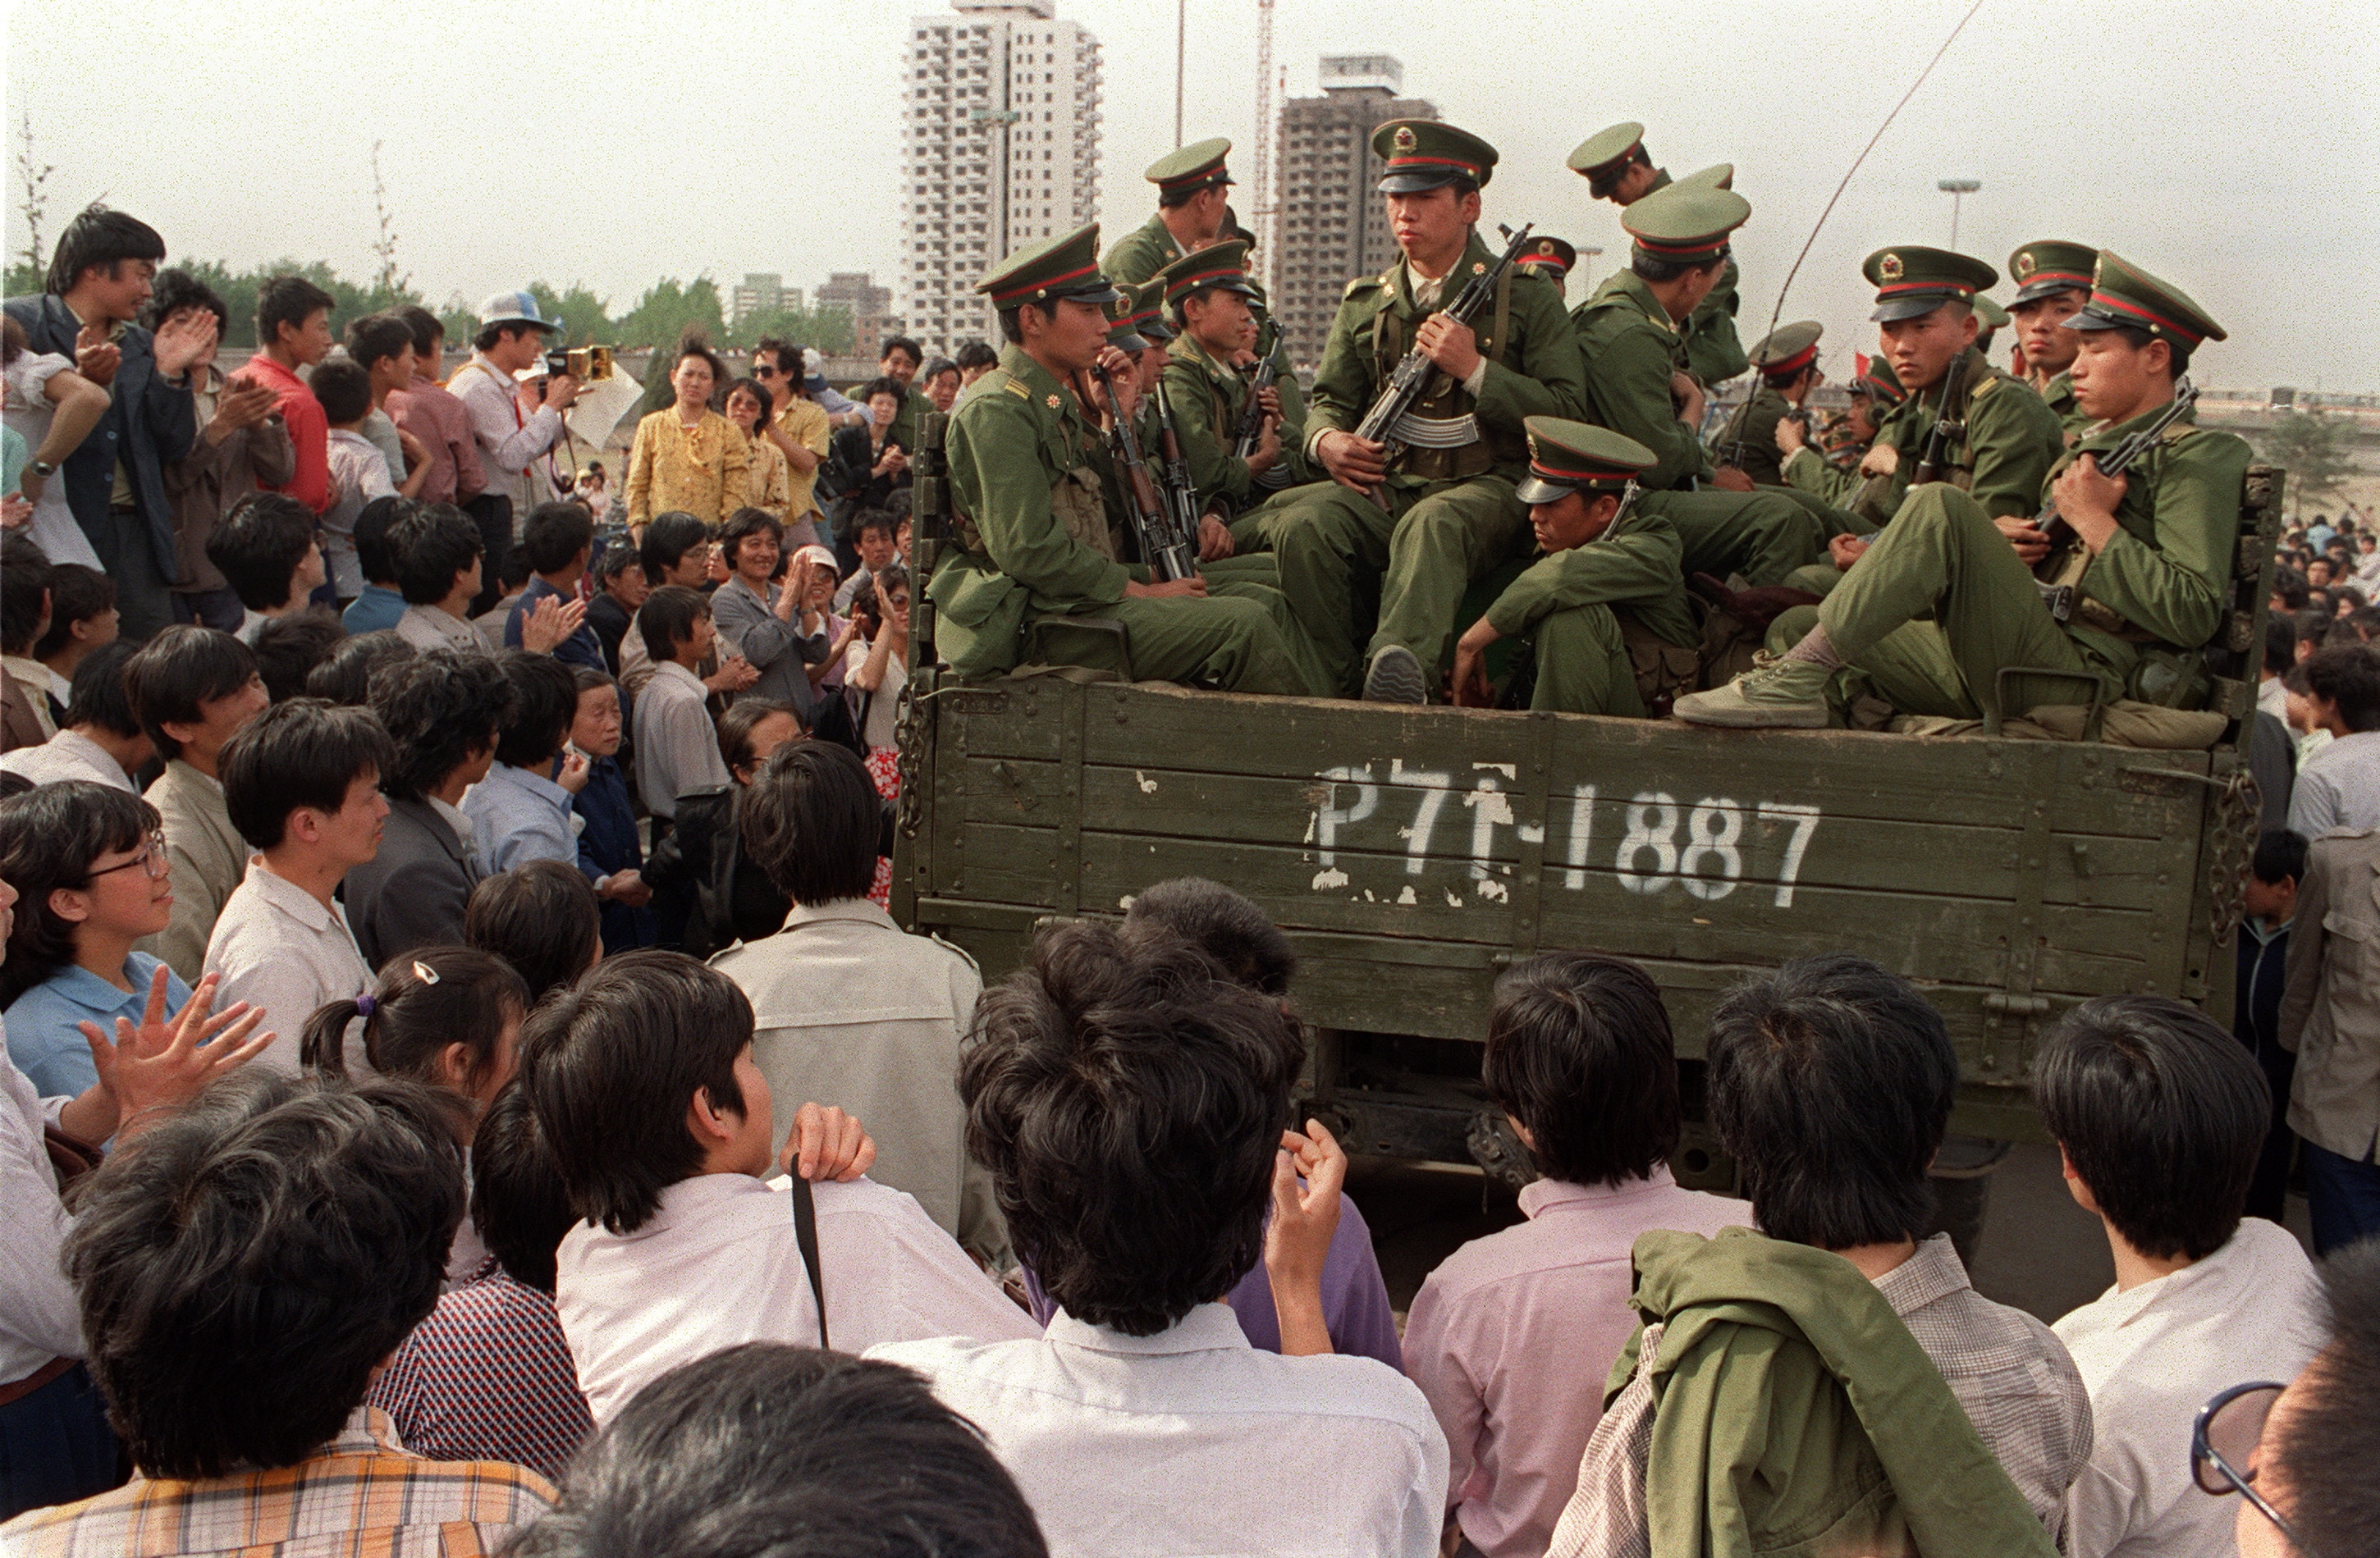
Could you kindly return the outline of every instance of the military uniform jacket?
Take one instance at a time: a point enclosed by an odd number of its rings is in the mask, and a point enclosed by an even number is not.
[[[1784,483],[1835,507],[1848,510],[1864,480],[1859,474],[1855,463],[1840,466],[1824,458],[1814,447],[1806,445],[1783,460],[1779,467]]]
[[[1161,214],[1153,214],[1147,223],[1117,240],[1101,261],[1101,272],[1111,281],[1138,286],[1186,252],[1163,223]]]
[[[1963,438],[1949,452],[1947,478],[1965,490],[1992,516],[2032,516],[2038,512],[2046,473],[2063,447],[2058,418],[2033,389],[1991,365],[1978,349],[1969,349]],[[1887,520],[1904,500],[1938,414],[1938,387],[1930,387],[1900,403],[1878,427],[1877,442],[1893,445],[1900,453],[1886,507],[1870,517]]]
[[[2086,651],[2115,666],[2130,665],[2143,636],[2182,649],[2195,649],[2213,640],[2222,624],[2235,553],[2245,475],[2252,457],[2250,445],[2235,434],[2194,428],[2185,420],[2169,429],[2158,445],[2126,471],[2127,489],[2116,510],[2119,529],[2086,568],[2077,587],[2081,596],[2119,614],[2134,631],[2122,636],[2086,623],[2082,607],[2065,629]],[[2046,506],[2053,478],[2083,452],[2105,455],[2155,412],[2131,422],[2096,429],[2058,460],[2039,490]]]
[[[996,572],[1029,592],[1029,606],[1036,610],[1072,612],[1112,604],[1123,598],[1130,572],[1079,534],[1091,515],[1102,531],[1107,522],[1099,498],[1099,437],[1071,392],[1019,347],[1011,344],[965,401],[954,406],[945,438],[955,525],[963,550],[946,567]],[[1062,505],[1078,522],[1070,527],[1057,494],[1067,488]],[[938,576],[935,600],[941,605],[945,587]]]
[[[1431,404],[1475,415],[1492,472],[1517,482],[1528,459],[1524,420],[1532,415],[1580,418],[1585,404],[1585,372],[1577,343],[1555,284],[1516,266],[1506,273],[1506,339],[1496,340],[1494,304],[1472,322],[1486,364],[1476,401],[1440,373],[1431,393]],[[1492,266],[1497,259],[1473,232],[1462,259],[1443,280],[1439,304],[1424,310],[1413,301],[1409,268],[1401,257],[1385,274],[1351,280],[1327,342],[1309,400],[1307,447],[1326,430],[1352,431],[1362,421],[1424,318],[1453,300],[1473,276]],[[1417,455],[1441,453],[1406,448],[1390,466],[1390,486],[1415,488],[1431,479],[1414,471]],[[1388,342],[1396,343],[1393,354],[1380,349]]]
[[[1682,581],[1682,542],[1670,521],[1634,507],[1592,542],[1538,559],[1507,587],[1485,615],[1500,635],[1525,634],[1550,612],[1599,604],[1631,613],[1641,626],[1669,643],[1685,647],[1695,646],[1700,636]]]
[[[2080,410],[2074,393],[2070,374],[2061,372],[2041,386],[2038,392],[2045,403],[2058,418],[2067,442],[2071,444],[2094,420]]]
[[[1711,450],[1717,464],[1739,468],[1757,484],[1783,485],[1782,456],[1774,436],[1777,424],[1793,408],[1780,391],[1763,385],[1729,417]]]
[[[1172,344],[1162,379],[1183,453],[1203,512],[1220,507],[1225,513],[1242,510],[1261,495],[1246,460],[1231,453],[1233,433],[1252,392],[1249,380],[1235,369],[1217,362],[1198,343],[1185,333]],[[1283,426],[1283,457],[1293,482],[1310,479],[1302,457],[1289,442],[1292,433]]]
[[[1736,332],[1739,272],[1734,260],[1728,259],[1718,284],[1689,314],[1682,334],[1682,367],[1706,387],[1721,383],[1746,371],[1751,366]]]
[[[1587,418],[1642,443],[1660,458],[1640,479],[1646,490],[1674,489],[1710,475],[1713,467],[1694,431],[1676,417],[1670,382],[1680,348],[1680,331],[1643,280],[1625,268],[1606,279],[1572,315],[1586,367],[1590,410]]]

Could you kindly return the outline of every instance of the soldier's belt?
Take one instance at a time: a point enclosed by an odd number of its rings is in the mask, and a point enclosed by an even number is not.
[[[1390,439],[1415,448],[1434,449],[1456,449],[1480,441],[1481,435],[1475,415],[1470,414],[1450,418],[1432,418],[1407,412],[1391,424],[1389,435]]]

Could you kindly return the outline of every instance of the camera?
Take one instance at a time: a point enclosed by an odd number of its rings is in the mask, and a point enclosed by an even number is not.
[[[565,374],[585,382],[603,380],[613,377],[613,348],[600,346],[549,350],[543,358],[547,377],[560,377]]]

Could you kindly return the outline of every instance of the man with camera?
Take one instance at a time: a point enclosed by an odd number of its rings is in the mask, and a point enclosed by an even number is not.
[[[487,478],[486,489],[464,505],[478,525],[484,542],[481,596],[472,603],[472,615],[492,607],[513,541],[514,517],[569,490],[566,481],[557,486],[540,462],[565,437],[563,417],[582,391],[581,381],[565,372],[545,375],[541,391],[520,382],[521,372],[544,367],[548,334],[561,332],[561,322],[544,319],[534,297],[525,290],[495,294],[481,306],[472,358],[454,374],[446,387],[467,406]]]

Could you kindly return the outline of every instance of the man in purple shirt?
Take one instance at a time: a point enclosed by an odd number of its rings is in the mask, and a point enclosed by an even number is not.
[[[1751,1223],[1750,1203],[1678,1188],[1665,1162],[1680,1140],[1680,1111],[1670,1024],[1657,986],[1637,964],[1588,952],[1536,957],[1498,981],[1482,1063],[1491,1100],[1507,1113],[1542,1178],[1524,1189],[1519,1203],[1530,1221],[1463,1246],[1427,1277],[1411,1307],[1403,1347],[1405,1371],[1423,1390],[1450,1442],[1449,1504],[1464,1538],[1458,1552],[1494,1558],[1542,1554],[1575,1487],[1582,1454],[1601,1416],[1606,1378],[1633,1330],[1632,1248],[1640,1234],[1661,1228],[1705,1234]]]

